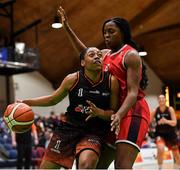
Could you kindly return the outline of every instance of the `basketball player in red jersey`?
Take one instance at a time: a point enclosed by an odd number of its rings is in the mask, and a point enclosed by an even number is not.
[[[115,168],[118,169],[131,169],[139,151],[143,140],[148,130],[150,119],[150,114],[148,106],[145,100],[143,91],[147,85],[147,77],[145,73],[145,68],[139,55],[138,56],[137,48],[135,43],[132,39],[131,34],[129,23],[125,19],[121,18],[113,18],[106,21],[103,25],[102,31],[107,49],[102,50],[104,58],[104,70],[107,70],[115,76],[119,80],[120,90],[123,93],[119,96],[120,100],[120,107],[118,111],[111,117],[112,121],[111,125],[113,130],[117,133],[116,145]],[[58,11],[58,15],[60,16],[62,21],[63,27],[72,43],[78,53],[86,47],[78,38],[72,30],[68,24],[67,17],[64,10],[60,7]]]
[[[66,118],[60,122],[53,134],[40,167],[42,169],[58,169],[61,167],[71,169],[73,164],[74,159],[76,159],[77,169],[95,169],[99,159],[100,154],[105,142],[104,139],[110,128],[110,118],[113,113],[118,110],[119,105],[118,101],[119,91],[119,86],[116,78],[108,73],[102,71],[102,52],[98,49],[94,47],[90,47],[83,51],[80,56],[82,69],[80,71],[67,75],[60,86],[53,94],[32,99],[28,99],[21,101],[31,106],[50,106],[58,103],[68,95],[69,97],[69,105],[65,114]],[[89,119],[89,118],[92,114],[94,116]]]

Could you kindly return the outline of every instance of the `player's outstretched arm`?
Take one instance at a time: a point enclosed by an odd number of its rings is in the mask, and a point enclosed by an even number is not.
[[[60,6],[57,12],[58,15],[61,19],[62,24],[65,31],[66,32],[69,39],[78,55],[78,57],[81,52],[82,51],[87,48],[83,43],[77,36],[74,31],[73,31],[69,25],[67,16],[64,9]]]
[[[50,106],[55,105],[61,101],[67,96],[70,89],[74,84],[76,82],[77,78],[77,73],[72,73],[65,77],[65,78],[62,82],[58,89],[55,91],[50,95],[34,98],[30,99],[22,100],[22,102],[28,104],[30,106]]]

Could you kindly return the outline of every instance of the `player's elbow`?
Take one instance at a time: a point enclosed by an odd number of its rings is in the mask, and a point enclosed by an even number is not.
[[[138,91],[139,90],[133,90],[129,93],[129,97],[130,96],[132,101],[135,103],[137,101]]]
[[[49,100],[47,104],[48,106],[52,106],[57,104],[58,103],[56,99],[55,98],[54,99],[52,95],[51,97],[50,95]]]
[[[177,124],[177,121],[175,121],[177,120],[173,121],[172,125],[174,128]]]
[[[51,100],[50,102],[50,106],[56,105],[58,102],[55,100]]]

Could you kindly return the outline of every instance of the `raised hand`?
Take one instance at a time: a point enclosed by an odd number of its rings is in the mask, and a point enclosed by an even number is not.
[[[60,18],[61,16],[61,20],[63,27],[68,25],[68,20],[64,9],[60,6],[57,12],[57,14]]]

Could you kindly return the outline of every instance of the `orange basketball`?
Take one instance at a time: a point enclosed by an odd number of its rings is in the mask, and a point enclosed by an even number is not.
[[[31,108],[31,107],[24,103],[13,103],[9,105],[8,105],[4,113],[4,114],[3,118],[8,128],[13,131],[17,133],[23,133],[29,130],[31,127],[34,121],[34,114]]]

